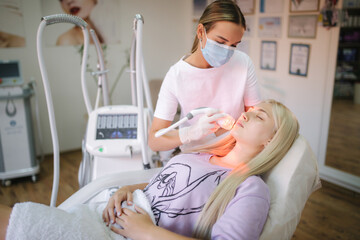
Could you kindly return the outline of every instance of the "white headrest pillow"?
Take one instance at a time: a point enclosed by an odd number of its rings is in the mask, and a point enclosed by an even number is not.
[[[270,171],[263,176],[264,181],[266,182],[270,190],[271,200],[269,214],[260,238],[262,240],[271,239],[275,239],[279,240],[284,239],[290,239],[295,231],[301,217],[301,213],[310,194],[314,191],[321,187],[316,158],[311,148],[305,138],[300,135],[296,140],[293,145],[283,159]]]
[[[270,190],[271,200],[269,214],[260,238],[262,240],[273,240],[290,239],[295,231],[301,217],[301,213],[310,194],[317,189],[321,187],[316,158],[311,148],[304,137],[300,135],[295,141],[293,145],[283,159],[271,170],[263,176],[263,180],[268,184]],[[182,151],[187,152],[191,152],[200,146],[211,144],[226,136],[227,133],[217,137],[213,136],[208,137],[204,140],[182,146]]]

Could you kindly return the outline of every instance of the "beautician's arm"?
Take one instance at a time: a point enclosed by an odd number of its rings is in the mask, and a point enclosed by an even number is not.
[[[172,122],[158,118],[154,117],[149,133],[148,144],[150,148],[154,151],[164,151],[173,149],[181,145],[182,144],[180,140],[178,130],[172,130],[165,134],[159,137],[155,137],[155,133],[159,130],[170,126]]]
[[[172,130],[165,134],[161,136],[156,138],[155,134],[158,130],[169,127],[172,122],[154,117],[152,125],[150,129],[148,143],[150,148],[154,151],[163,151],[170,150],[182,145],[179,135],[179,130]],[[200,118],[199,121],[202,121],[200,125],[193,125],[197,130],[193,129],[188,130],[187,134],[185,134],[185,140],[190,138],[190,140],[197,140],[192,138],[195,137],[200,136],[197,134],[203,134],[203,136],[209,134],[209,131],[214,131],[210,129],[215,127],[219,128],[215,133],[216,137],[228,131],[221,128],[215,123],[217,119],[224,116],[220,113],[216,114],[216,111],[206,116],[205,115]],[[191,132],[195,130],[195,135]],[[198,128],[202,130],[196,131],[199,129]]]

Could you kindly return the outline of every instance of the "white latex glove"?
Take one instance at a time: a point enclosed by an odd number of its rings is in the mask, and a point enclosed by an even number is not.
[[[179,131],[179,136],[182,143],[182,144],[186,144],[200,139],[208,135],[217,131],[220,127],[215,121],[226,116],[226,114],[224,113],[219,113],[219,110],[214,109],[210,109],[207,113],[200,117],[198,121],[192,125],[187,127],[180,128]]]

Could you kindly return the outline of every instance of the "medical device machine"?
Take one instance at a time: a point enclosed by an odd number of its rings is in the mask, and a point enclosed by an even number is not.
[[[137,106],[125,105],[101,107],[90,113],[86,135],[86,156],[88,156],[87,164],[91,166],[89,169],[83,169],[81,173],[79,170],[79,183],[81,183],[81,176],[87,177],[86,182],[83,182],[83,186],[101,176],[116,172],[137,170],[150,168],[150,163],[148,159],[151,157],[145,149],[145,154],[139,154],[143,148],[141,139],[142,138],[139,126],[143,125],[144,129],[142,132],[147,132],[147,125],[144,119],[139,116],[139,112]],[[144,111],[146,116],[148,111]]]
[[[141,15],[135,15],[133,28],[134,32],[130,58],[130,72],[132,91],[132,105],[126,105],[104,106],[99,108],[95,107],[93,111],[89,113],[89,118],[86,135],[84,140],[83,159],[79,171],[79,185],[82,187],[91,181],[101,176],[120,171],[130,171],[134,170],[147,169],[151,167],[150,163],[151,153],[147,145],[147,126],[151,122],[153,114],[153,110],[148,83],[145,72],[144,63],[142,53],[142,29],[143,19]],[[144,108],[143,101],[144,103],[143,94],[145,93],[147,108]],[[101,54],[98,54],[99,59],[102,59]]]
[[[28,176],[32,176],[32,181],[36,181],[36,175],[39,171],[39,164],[36,157],[32,118],[31,112],[30,99],[34,94],[33,88],[29,85],[23,86],[23,80],[20,71],[20,63],[17,61],[0,61],[0,177],[3,185],[8,186],[12,183],[10,179]]]
[[[173,129],[174,129],[184,123],[191,119],[197,115],[202,114],[206,114],[212,108],[203,107],[202,108],[198,108],[190,111],[186,116],[178,121],[167,128],[163,129],[160,130],[155,133],[155,137],[159,137],[163,135]],[[217,120],[217,124],[221,127],[227,130],[231,130],[235,123],[235,120],[229,114],[225,114],[227,115]]]
[[[130,61],[133,97],[133,102],[136,101],[136,105],[116,106],[108,106],[105,98],[104,101],[104,106],[98,108],[100,91],[98,88],[98,95],[94,109],[92,108],[87,89],[85,77],[89,42],[89,35],[87,29],[87,23],[82,19],[73,15],[60,14],[43,17],[38,29],[37,36],[37,49],[38,57],[46,98],[50,124],[53,145],[54,163],[54,176],[53,187],[50,205],[55,207],[56,203],[59,180],[59,146],[51,94],[42,53],[42,34],[45,27],[52,24],[59,23],[71,23],[81,28],[84,36],[84,50],[82,59],[81,74],[81,82],[84,99],[89,118],[86,134],[83,143],[83,152],[85,156],[79,170],[79,182],[81,187],[98,177],[109,173],[139,169],[150,168],[149,153],[147,143],[147,130],[146,123],[151,121],[153,110],[142,55],[142,29],[143,19],[141,15],[136,15],[134,22],[134,40],[132,44],[132,52]],[[99,76],[103,77],[106,73],[103,60],[99,61],[100,67]],[[92,37],[97,48],[98,58],[102,55],[97,38]],[[143,92],[145,92],[147,105],[148,109],[144,109],[144,105]],[[99,86],[104,87],[103,82],[99,77]],[[141,149],[141,156],[133,156],[140,151]],[[103,91],[104,98],[109,94]],[[91,34],[96,36],[95,32]]]

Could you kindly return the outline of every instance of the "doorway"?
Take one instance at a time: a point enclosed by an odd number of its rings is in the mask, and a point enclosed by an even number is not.
[[[328,139],[325,164],[326,166],[360,178],[360,6],[348,6],[344,0],[343,12],[342,16],[346,16],[344,20],[341,24],[339,39],[335,79],[330,120]]]

